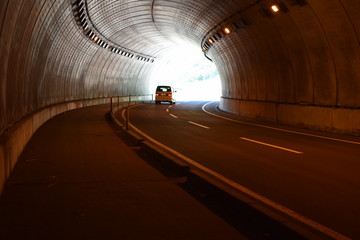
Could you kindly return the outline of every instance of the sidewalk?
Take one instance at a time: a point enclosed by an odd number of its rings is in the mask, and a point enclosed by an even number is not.
[[[241,234],[198,202],[181,188],[171,179],[164,176],[149,165],[119,138],[104,117],[110,106],[97,106],[71,111],[60,115],[49,121],[38,130],[25,149],[0,199],[0,239],[162,239],[245,239]]]

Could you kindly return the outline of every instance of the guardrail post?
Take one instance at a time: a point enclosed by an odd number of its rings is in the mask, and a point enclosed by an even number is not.
[[[126,130],[129,130],[129,107],[130,106],[126,107],[125,111],[125,115],[126,117],[125,116],[126,120],[125,118],[126,126]]]

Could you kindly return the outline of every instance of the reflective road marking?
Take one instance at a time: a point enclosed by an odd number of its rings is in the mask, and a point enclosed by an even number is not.
[[[294,150],[278,146],[262,142],[247,138],[241,137],[239,138],[241,139],[252,142],[263,145],[279,149],[287,151],[298,154],[303,154],[303,152],[301,152]]]
[[[242,192],[270,207],[271,207],[297,221],[324,234],[329,237],[335,239],[343,239],[350,240],[349,238],[321,224],[303,216],[294,211],[289,209],[284,206],[277,203],[259,194],[254,192],[247,188],[204,166],[191,159],[169,147],[157,141],[138,129],[133,124],[129,123],[130,127],[155,144],[172,153],[191,165],[196,168],[206,173],[225,184],[234,188]],[[124,112],[123,110],[122,114],[122,118],[125,119]],[[140,106],[139,104],[135,107]]]
[[[190,121],[188,121],[188,123],[201,127],[206,129],[210,129],[211,128],[206,126]]]

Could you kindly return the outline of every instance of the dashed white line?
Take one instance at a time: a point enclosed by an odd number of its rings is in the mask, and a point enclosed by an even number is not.
[[[291,149],[282,147],[275,145],[270,144],[262,142],[247,138],[241,137],[239,138],[241,139],[252,142],[263,145],[279,149],[287,151],[298,154],[303,154],[303,152],[298,151]]]
[[[168,114],[174,118],[179,118],[177,116],[173,114]]]
[[[259,194],[254,192],[247,188],[206,167],[191,159],[169,147],[157,141],[138,129],[133,124],[129,123],[132,129],[133,129],[155,144],[163,148],[172,153],[191,165],[203,171],[219,180],[225,184],[234,188],[269,206],[286,215],[328,236],[333,239],[340,239],[349,240],[351,239],[321,224],[303,216],[292,210],[285,207]],[[122,114],[122,118],[125,119],[124,112],[123,110]],[[215,114],[211,114],[218,117],[223,117]],[[141,105],[136,105],[131,107],[136,107]],[[237,120],[229,119],[228,120],[236,121]],[[355,144],[360,144],[356,141]],[[339,140],[337,139],[330,139],[333,140]],[[349,143],[354,143],[353,141]],[[281,130],[282,129],[276,129]]]
[[[326,235],[334,239],[342,239],[351,240],[343,235],[327,227],[301,215],[294,211],[267,198],[253,191],[214,171],[204,166],[180,153],[169,147],[159,142],[147,135],[143,132],[130,123],[131,128],[138,132],[150,141],[168,151],[172,153],[191,165],[203,171],[219,180],[225,184],[234,188],[269,206],[286,215]]]
[[[188,121],[188,123],[201,127],[206,129],[210,129],[210,127],[199,124],[191,121]]]

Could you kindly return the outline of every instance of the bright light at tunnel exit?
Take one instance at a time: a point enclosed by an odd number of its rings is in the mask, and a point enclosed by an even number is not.
[[[176,101],[198,101],[203,100],[208,101],[219,101],[221,94],[221,87],[220,78],[216,67],[214,63],[208,60],[200,49],[190,47],[187,49],[182,49],[182,51],[177,51],[170,57],[165,58],[154,74],[152,78],[151,88],[155,91],[157,85],[172,85],[176,91]]]

